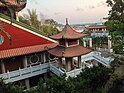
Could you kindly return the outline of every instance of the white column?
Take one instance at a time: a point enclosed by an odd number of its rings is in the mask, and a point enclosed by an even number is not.
[[[1,60],[1,67],[2,73],[6,73],[5,66],[3,60]]]
[[[85,46],[86,48],[86,41],[85,40],[87,39],[83,39],[84,48]]]
[[[47,73],[45,73],[44,75],[44,79],[46,82],[47,78]]]
[[[59,68],[62,69],[63,68],[62,59],[63,58],[59,58]]]
[[[25,69],[28,65],[27,61],[27,57],[25,55],[23,58],[23,65]],[[25,79],[25,85],[28,91],[30,88],[30,86],[29,79]]]
[[[30,84],[29,79],[25,79],[25,84],[28,91],[30,88]]]
[[[43,55],[43,61],[46,62],[46,57],[44,52]]]
[[[78,56],[78,67],[81,67],[81,56]]]
[[[72,62],[71,58],[67,58],[65,59],[66,61],[66,70],[67,72],[71,70],[71,60]]]
[[[17,11],[15,12],[16,14],[16,21],[19,21],[19,16]]]
[[[65,46],[68,47],[69,46],[67,41],[65,41]]]
[[[111,52],[109,53],[113,52],[112,45],[111,36],[109,34],[108,39],[108,52]]]
[[[91,49],[92,47],[92,38],[90,38],[90,43],[89,41],[90,45],[89,43]]]

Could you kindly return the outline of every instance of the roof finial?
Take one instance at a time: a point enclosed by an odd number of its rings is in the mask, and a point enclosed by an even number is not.
[[[66,24],[68,24],[68,19],[66,17]]]

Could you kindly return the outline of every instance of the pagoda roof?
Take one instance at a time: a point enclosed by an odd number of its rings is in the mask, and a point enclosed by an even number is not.
[[[19,1],[15,0],[6,0],[2,3],[1,1],[0,3],[0,7],[3,6],[7,6],[5,5],[10,6],[15,6],[16,10],[20,11],[21,10],[26,6],[27,0],[17,0]]]
[[[21,25],[18,23],[21,23],[14,20],[12,24],[11,23],[10,21],[5,19],[6,18],[0,17],[0,22],[3,27],[4,31],[5,31],[11,36],[12,40],[12,44],[10,44],[10,41],[6,34],[1,31],[0,36],[4,37],[3,42],[4,43],[0,44],[0,59],[5,58],[6,58],[22,55],[34,53],[44,51],[46,50],[45,47],[51,48],[55,47],[58,43],[55,41],[51,39],[39,34],[35,32],[34,31],[34,29],[30,29],[33,28],[28,26],[29,25],[24,26],[23,22]],[[36,31],[36,28],[35,30]]]
[[[59,33],[55,35],[50,36],[50,38],[58,40],[59,39],[76,39],[81,38],[87,36],[89,36],[89,34],[85,34],[76,32],[72,27],[71,29],[71,27],[67,22],[66,24],[62,31]]]
[[[78,46],[68,47],[56,46],[56,47],[48,51],[51,55],[53,55],[57,57],[75,57],[87,54],[91,52],[92,50],[93,49],[84,48],[86,47]]]

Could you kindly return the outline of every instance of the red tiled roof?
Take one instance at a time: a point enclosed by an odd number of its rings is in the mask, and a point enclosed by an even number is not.
[[[54,39],[77,39],[85,36],[89,36],[89,34],[85,34],[79,33],[75,31],[67,24],[66,24],[62,31],[59,33],[55,35],[51,36],[50,37]]]
[[[47,48],[52,48],[56,46],[58,44],[52,43],[50,44],[48,44],[38,45],[25,47],[17,48],[5,50],[0,51],[0,59],[2,59],[16,56],[24,55],[28,54],[33,53],[44,51],[47,50],[44,48],[49,47]]]
[[[4,41],[0,46],[0,59],[5,58],[17,56],[22,55],[28,54],[36,52],[40,52],[45,50],[44,47],[47,46],[51,48],[55,47],[56,43],[54,40],[48,38],[38,34],[37,33],[25,28],[18,25],[14,23],[10,24],[9,24],[6,22],[1,21],[1,25],[3,26],[5,32],[6,31],[12,38],[12,43],[10,46],[10,42],[6,34],[1,31],[0,32],[1,32],[0,35],[2,35],[4,37]]]
[[[18,4],[16,0],[7,0],[6,3],[7,5],[12,6],[17,6],[19,7],[15,7],[20,10],[26,6],[26,4],[27,0],[23,1],[25,2],[19,2]],[[6,5],[0,2],[0,6],[4,6]]]
[[[84,55],[91,52],[92,50],[87,48],[81,47],[83,46],[79,46],[67,47],[67,48],[60,46],[56,46],[56,47],[48,51],[49,53],[57,57],[74,57],[82,55]]]
[[[3,26],[5,31],[9,33],[12,38],[12,43],[10,46],[10,42],[7,36],[2,32],[0,34],[4,37],[4,41],[2,45],[0,45],[0,51],[3,50],[13,49],[18,48],[31,46],[40,45],[53,43],[53,41],[49,40],[45,37],[40,37],[43,35],[39,35],[39,36],[34,32],[30,30],[28,32],[28,29],[18,28],[20,27],[14,26],[14,23],[10,24],[9,24],[5,22],[2,24],[4,24]]]

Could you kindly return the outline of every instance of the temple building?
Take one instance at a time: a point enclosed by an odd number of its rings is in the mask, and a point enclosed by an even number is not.
[[[90,26],[86,27],[89,31],[94,32],[103,32],[107,31],[107,27],[103,25],[97,25],[95,26]]]
[[[89,33],[91,33],[91,35],[93,38],[98,37],[106,37],[108,39],[107,42],[107,48],[103,49],[98,49],[101,51],[106,51],[110,53],[113,52],[112,46],[111,35],[110,37],[109,32],[106,26],[102,25],[98,25],[94,26],[87,26],[86,28]],[[99,41],[100,41],[100,40],[99,39]]]
[[[88,49],[86,43],[84,39],[84,46],[80,46],[79,42],[79,38],[83,38],[90,35],[86,34],[82,34],[77,32],[72,29],[66,19],[66,24],[63,30],[59,33],[55,35],[51,36],[51,38],[46,37],[40,34],[39,30],[28,25],[20,22],[18,21],[17,12],[21,10],[25,7],[26,3],[26,0],[7,0],[7,2],[0,3],[0,78],[4,79],[5,83],[13,82],[16,84],[20,84],[25,86],[25,89],[36,86],[40,78],[46,79],[51,73],[59,76],[60,75],[66,73],[67,77],[70,76],[74,77],[75,76],[81,72],[84,67],[92,67],[101,64],[107,67],[111,66],[110,65],[108,60],[104,58],[98,53],[92,50],[92,38],[88,39],[90,40],[89,44],[90,46]],[[11,16],[10,10],[14,15],[15,16]],[[50,55],[54,56],[52,60],[50,57]]]
[[[98,37],[108,36],[109,34],[106,26],[102,25],[98,25],[94,26],[89,26],[85,27],[88,32],[91,33],[91,36],[100,36]]]
[[[59,45],[52,49],[48,51],[51,55],[55,55],[54,56],[59,58],[59,66],[62,70],[63,68],[67,71],[70,71],[75,69],[76,68],[80,68],[81,66],[81,55],[84,55],[89,53],[93,50],[91,49],[90,49],[83,47],[79,45],[79,38],[82,38],[89,35],[87,34],[82,34],[75,31],[71,28],[67,21],[67,18],[66,20],[66,24],[63,30],[59,33],[55,35],[51,36],[51,38],[57,40],[59,43]],[[74,61],[74,57],[78,57],[78,61],[76,61],[78,62]]]
[[[57,61],[59,65],[58,67],[59,71],[62,71],[66,73],[67,77],[69,76],[74,77],[81,72],[83,68],[87,67],[91,68],[89,67],[98,66],[100,64],[107,67],[111,66],[109,64],[110,62],[106,59],[101,56],[100,53],[97,52],[92,50],[92,39],[89,34],[79,33],[74,30],[73,29],[68,23],[68,21],[66,18],[66,24],[62,31],[59,33],[55,35],[49,37],[51,38],[57,41],[58,41],[59,44],[55,47],[51,49],[48,50],[48,54],[49,53],[59,59]],[[88,36],[90,37],[89,40],[90,41],[89,44],[89,48],[87,48],[86,40],[84,39]],[[81,46],[79,43],[79,39],[82,38],[83,38],[84,42],[84,46]]]
[[[56,46],[57,44],[57,42],[51,39],[39,34],[39,30],[36,29],[30,26],[20,22],[16,20],[16,12],[17,12],[24,8],[26,4],[26,0],[5,0],[6,2],[6,4],[2,3],[0,3],[0,78],[3,78],[5,82],[5,83],[14,82],[17,84],[19,84],[24,85],[26,89],[29,89],[31,87],[36,86],[38,82],[41,77],[43,78],[47,77],[47,74],[49,66],[48,61],[49,61],[47,55],[46,47],[52,48]],[[13,18],[11,18],[11,15],[10,10],[14,16]],[[7,3],[7,8],[6,6]],[[12,19],[12,23],[11,21]]]

